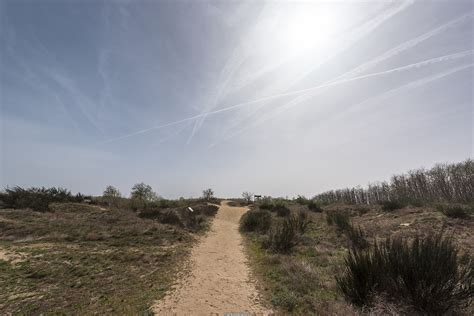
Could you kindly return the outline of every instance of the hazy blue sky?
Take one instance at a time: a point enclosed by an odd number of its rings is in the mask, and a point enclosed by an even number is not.
[[[270,2],[240,1],[44,1],[0,0],[1,173],[0,186],[62,186],[89,194],[98,194],[111,183],[127,194],[134,183],[145,181],[164,197],[197,196],[207,187],[213,188],[218,196],[238,196],[244,191],[281,196],[301,194],[311,196],[324,190],[388,179],[392,174],[435,163],[460,161],[473,156],[473,127],[474,1],[360,1]]]

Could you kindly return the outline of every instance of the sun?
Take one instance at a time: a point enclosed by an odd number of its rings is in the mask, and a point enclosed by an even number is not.
[[[337,35],[342,32],[346,23],[346,10],[340,10],[340,7],[332,5],[322,5],[318,4],[306,5],[295,5],[284,6],[272,11],[265,17],[263,25],[265,31],[259,34],[259,45],[263,51],[280,59],[288,59],[300,57],[332,49],[337,43]]]
[[[330,47],[334,41],[334,37],[341,31],[343,19],[342,15],[336,10],[326,7],[317,7],[312,9],[302,8],[294,10],[281,20],[280,31],[278,34],[280,44],[282,44],[282,48],[290,55],[301,55],[316,50],[321,50]]]

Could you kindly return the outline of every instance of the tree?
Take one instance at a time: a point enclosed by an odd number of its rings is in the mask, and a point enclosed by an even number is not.
[[[108,186],[107,186],[103,193],[103,197],[106,202],[110,205],[114,204],[121,196],[121,195],[120,191],[116,188],[110,185]]]
[[[242,196],[245,202],[249,203],[248,204],[252,202],[253,193],[248,192],[244,192],[243,191]]]
[[[214,195],[214,193],[212,189],[210,187],[209,189],[203,190],[203,198],[208,201],[212,199]]]
[[[135,199],[148,202],[153,201],[158,199],[158,198],[157,194],[153,191],[151,186],[146,184],[142,182],[142,183],[135,184],[132,188],[131,196],[133,200],[134,199]]]

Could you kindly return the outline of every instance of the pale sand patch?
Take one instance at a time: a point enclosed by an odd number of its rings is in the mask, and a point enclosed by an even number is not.
[[[189,273],[183,275],[178,282],[175,290],[156,303],[152,309],[158,315],[203,315],[244,312],[260,315],[268,315],[273,314],[261,304],[255,282],[251,278],[251,272],[245,255],[241,236],[238,230],[238,224],[241,216],[248,210],[244,207],[230,207],[227,202],[223,202],[214,219],[210,230],[192,250],[189,268]]]

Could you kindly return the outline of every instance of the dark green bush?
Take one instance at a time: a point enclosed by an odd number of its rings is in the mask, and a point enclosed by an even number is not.
[[[158,218],[161,223],[166,224],[174,225],[179,226],[183,226],[183,224],[180,218],[174,211],[170,210],[160,213],[160,214],[159,218]]]
[[[263,203],[259,205],[259,208],[265,210],[273,210],[274,206],[274,204],[270,202],[266,201],[265,202],[261,202]]]
[[[295,200],[295,202],[301,205],[308,205],[309,201],[305,196],[299,195],[298,196]]]
[[[29,208],[35,211],[43,212],[48,211],[50,203],[71,202],[82,202],[84,199],[89,198],[79,193],[74,196],[68,189],[52,187],[50,188],[40,187],[42,188],[33,187],[25,189],[17,186],[13,188],[6,188],[5,191],[0,193],[0,200],[2,200],[5,208],[14,208],[16,209]]]
[[[345,232],[351,244],[351,248],[365,249],[365,248],[369,247],[369,243],[366,238],[364,233],[360,227],[355,228],[353,225],[349,225],[349,226]]]
[[[471,215],[474,211],[466,207],[460,206],[439,206],[438,208],[442,213],[448,217],[455,218],[460,218],[465,219],[470,218],[470,213]]]
[[[474,266],[472,262],[462,267],[458,260],[458,250],[451,240],[442,236],[442,234],[428,236],[424,238],[417,237],[411,242],[404,238],[387,239],[384,243],[365,250],[355,248],[351,249],[345,261],[345,274],[336,278],[338,287],[349,301],[359,306],[370,305],[374,296],[384,296],[388,299],[407,304],[424,313],[432,315],[439,315],[452,311],[466,303],[474,294]]]
[[[307,205],[308,209],[314,212],[322,212],[323,210],[319,203],[315,202],[314,200],[310,200]]]
[[[293,216],[291,217],[294,222],[295,220],[295,225],[296,225],[299,232],[299,233],[303,234],[305,233],[310,222],[310,221],[308,218],[308,214],[304,211],[300,211],[297,216]]]
[[[381,202],[382,208],[385,211],[392,211],[403,208],[405,205],[399,201],[398,201],[392,200],[394,201],[385,201]]]
[[[272,219],[271,220],[271,215],[268,211],[264,210],[250,210],[243,215],[240,221],[240,230],[250,232],[254,232],[256,231],[265,233],[270,228]]]
[[[290,210],[285,204],[281,203],[276,203],[273,209],[273,211],[276,211],[277,215],[281,217],[286,217],[290,215]]]
[[[271,250],[278,253],[286,253],[290,251],[293,247],[297,245],[299,238],[297,222],[293,216],[284,220],[271,230],[268,236],[268,239],[263,243],[263,247]]]
[[[327,213],[326,218],[328,224],[331,225],[335,224],[340,230],[345,231],[349,229],[350,225],[348,212],[342,211],[331,211]]]

